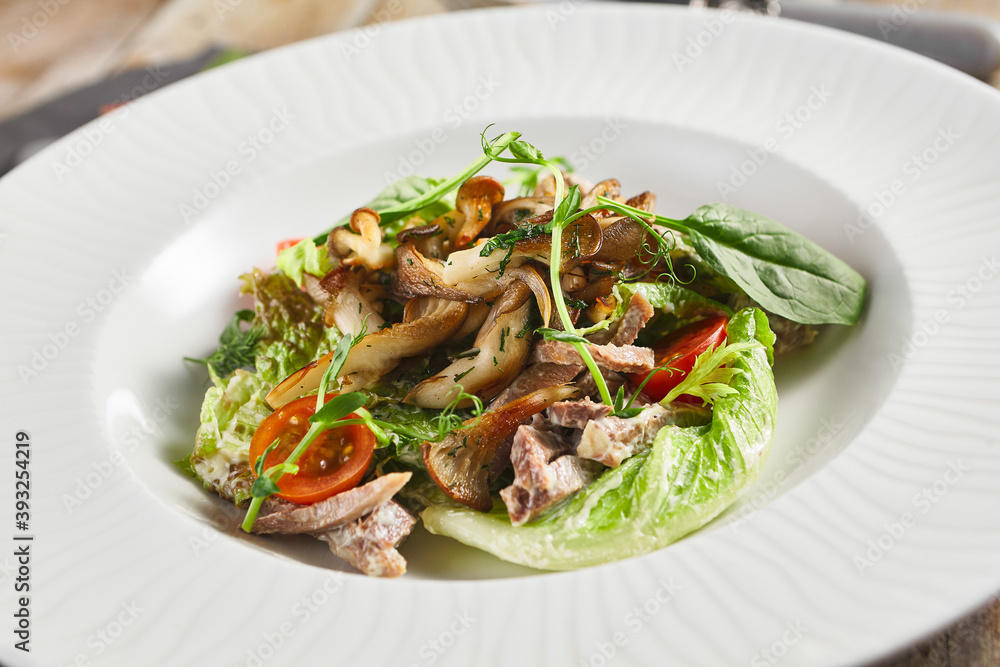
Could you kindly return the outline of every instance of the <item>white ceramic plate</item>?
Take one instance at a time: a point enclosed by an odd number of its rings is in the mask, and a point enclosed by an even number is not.
[[[31,656],[43,665],[474,664],[602,665],[853,664],[899,649],[975,608],[1000,589],[1000,283],[995,254],[1000,247],[1000,98],[994,90],[926,60],[861,39],[790,22],[652,7],[564,5],[452,15],[338,35],[265,54],[173,86],[66,137],[0,182],[0,285],[4,489],[11,489],[15,433],[25,431],[31,440],[31,520],[26,533],[15,530],[11,490],[0,500],[5,533],[31,535]],[[237,303],[237,274],[271,261],[275,241],[322,230],[410,165],[429,175],[448,175],[473,157],[485,124],[520,131],[550,154],[566,154],[589,178],[619,177],[628,191],[655,190],[663,213],[680,215],[719,197],[784,221],[848,260],[870,279],[871,295],[864,321],[854,330],[830,328],[819,344],[777,369],[781,404],[774,451],[763,477],[745,501],[703,531],[656,554],[572,573],[538,574],[475,555],[445,539],[418,535],[403,547],[412,571],[402,580],[380,581],[341,571],[319,542],[244,538],[225,507],[178,473],[169,461],[189,452],[205,377],[181,357],[207,353]],[[13,556],[3,561],[3,614],[15,612]],[[7,633],[0,652],[4,665],[33,664]]]

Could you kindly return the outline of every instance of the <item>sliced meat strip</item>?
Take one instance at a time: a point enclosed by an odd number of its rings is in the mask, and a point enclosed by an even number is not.
[[[674,412],[658,404],[654,404],[644,409],[642,413],[632,418],[606,417],[588,422],[583,430],[576,452],[580,457],[597,461],[611,467],[616,467],[625,459],[650,446],[657,432],[664,426],[675,423]]]
[[[272,533],[291,534],[320,532],[352,521],[372,512],[375,508],[389,501],[409,480],[413,473],[403,472],[384,475],[356,488],[348,490],[316,503],[304,506],[292,504],[288,507],[258,518],[252,528],[255,533]]]
[[[645,405],[643,412],[632,418],[622,418],[610,416],[587,422],[580,437],[576,452],[580,457],[600,462],[610,467],[616,467],[625,459],[651,446],[654,439],[660,429],[669,425],[684,427],[706,424],[712,420],[712,411],[708,408],[693,405],[677,404],[665,407],[657,403]]]
[[[652,349],[627,345],[623,346],[605,345],[589,345],[588,349],[598,366],[610,370],[629,373],[639,373],[652,371],[654,364],[654,355]],[[552,363],[583,366],[583,362],[578,352],[571,344],[558,341],[542,340],[535,345],[532,358],[537,363]]]
[[[637,292],[631,298],[627,308],[610,342],[612,345],[619,346],[630,345],[634,342],[640,331],[656,312],[646,298]]]
[[[593,375],[589,371],[585,371],[578,376],[575,383],[581,397],[588,397],[601,400],[600,393]],[[610,393],[612,396],[616,395],[619,388],[624,385],[626,381],[625,377],[618,373],[604,369],[600,369]]]
[[[632,344],[640,331],[654,314],[654,309],[645,297],[637,293],[632,295],[626,310],[617,324],[611,326],[607,329],[596,332],[587,338],[592,342],[599,345],[609,344],[619,346]]]
[[[315,535],[317,538],[326,542],[334,554],[369,576],[398,577],[406,572],[406,562],[396,549],[417,523],[417,519],[398,503],[391,500],[380,505],[368,516]]]
[[[587,399],[576,401],[564,401],[554,404],[548,408],[547,414],[550,421],[553,425],[579,429],[585,428],[588,422],[608,416],[612,410],[611,406]]]
[[[603,466],[565,453],[571,451],[572,445],[566,439],[551,431],[543,431],[527,425],[522,425],[517,430],[511,452],[511,458],[515,473],[514,483],[499,492],[514,526],[519,526],[535,518],[560,501],[582,488],[596,478]]]
[[[583,368],[582,364],[578,367],[571,365],[548,363],[531,364],[519,375],[491,402],[489,409],[493,410],[512,401],[527,395],[539,389],[564,384],[572,381]]]

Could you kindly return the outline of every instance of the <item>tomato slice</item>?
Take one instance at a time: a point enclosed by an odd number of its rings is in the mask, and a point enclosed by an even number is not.
[[[280,241],[276,246],[276,254],[297,244],[303,240],[302,238],[293,238]]]
[[[666,335],[652,346],[656,367],[670,366],[675,371],[653,371],[653,376],[644,386],[643,391],[651,400],[660,401],[685,378],[692,368],[697,357],[710,348],[722,345],[726,339],[727,317],[720,315],[713,315],[680,328]],[[649,374],[629,374],[630,379],[637,387]],[[678,400],[684,400],[686,396],[681,396]]]
[[[293,475],[285,473],[277,482],[282,491],[275,495],[300,505],[314,503],[357,486],[371,462],[375,446],[375,435],[364,424],[353,424],[327,430],[320,434],[298,460],[299,472]],[[278,438],[280,444],[267,455],[263,470],[286,460],[310,428],[309,418],[316,410],[316,396],[307,396],[293,401],[281,407],[263,420],[253,435],[250,448],[250,461],[253,466],[268,447]],[[359,418],[355,412],[347,418]],[[334,394],[327,394],[327,400],[334,398]]]

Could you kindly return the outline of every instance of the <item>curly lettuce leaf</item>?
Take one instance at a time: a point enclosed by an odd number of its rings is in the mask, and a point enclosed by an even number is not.
[[[602,473],[596,481],[551,514],[525,526],[513,527],[501,502],[489,514],[447,504],[429,506],[421,515],[427,528],[493,554],[502,559],[542,569],[561,570],[579,568],[646,553],[664,547],[706,524],[730,505],[756,479],[769,451],[777,407],[777,395],[767,353],[774,340],[763,311],[745,308],[731,319],[727,331],[730,342],[759,343],[738,353],[731,364],[742,371],[731,379],[735,394],[717,399],[710,424],[699,426],[665,426],[657,435],[651,448]]]

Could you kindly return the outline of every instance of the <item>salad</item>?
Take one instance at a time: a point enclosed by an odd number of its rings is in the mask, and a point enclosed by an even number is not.
[[[402,178],[323,235],[281,245],[273,272],[255,269],[242,277],[242,292],[253,297],[254,308],[237,312],[220,337],[221,348],[205,359],[210,378],[192,454],[179,464],[209,489],[247,509],[243,530],[264,534],[309,534],[328,543],[333,553],[368,575],[399,576],[407,564],[397,548],[417,524],[516,563],[554,571],[587,566],[657,550],[706,524],[729,506],[755,480],[766,458],[775,427],[777,397],[771,367],[775,356],[812,342],[819,324],[855,324],[863,308],[867,284],[854,270],[812,242],[765,217],[724,204],[708,204],[681,221],[657,215],[650,191],[626,197],[614,178],[591,185],[511,131],[482,143],[482,156],[448,180]],[[493,162],[510,164],[511,180],[503,183],[480,172]]]

